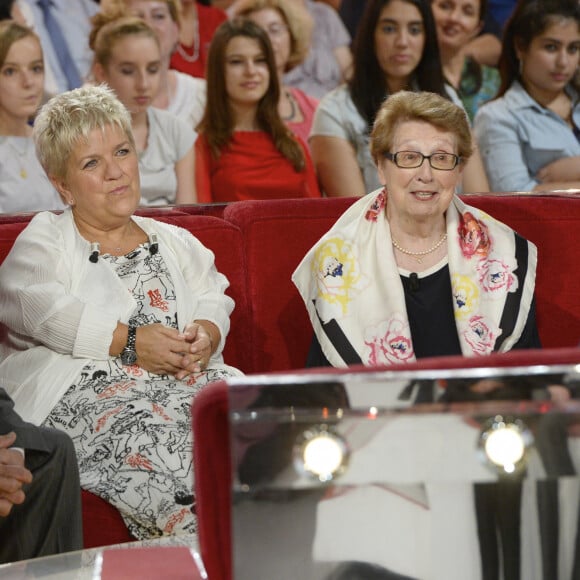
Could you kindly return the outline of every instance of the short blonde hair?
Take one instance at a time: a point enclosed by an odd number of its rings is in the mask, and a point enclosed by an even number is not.
[[[70,156],[80,140],[87,141],[91,132],[97,128],[103,130],[111,125],[118,126],[125,134],[132,147],[136,148],[131,126],[131,116],[127,109],[117,98],[112,90],[105,85],[84,87],[59,94],[48,101],[41,109],[35,120],[33,128],[33,138],[38,159],[47,174],[58,179],[66,178]]]
[[[291,48],[289,58],[286,67],[286,72],[291,70],[303,62],[309,52],[313,27],[313,21],[306,9],[296,5],[296,0],[241,0],[236,6],[236,17],[248,18],[251,13],[265,9],[273,9],[278,11],[282,16],[285,21],[289,31],[291,40]]]
[[[386,98],[377,114],[371,134],[370,143],[371,154],[376,163],[386,153],[392,152],[394,134],[400,124],[409,121],[420,121],[428,123],[440,129],[455,134],[457,141],[457,154],[465,161],[470,157],[473,151],[472,137],[469,122],[466,114],[463,109],[447,99],[435,93],[423,92],[400,91]]]

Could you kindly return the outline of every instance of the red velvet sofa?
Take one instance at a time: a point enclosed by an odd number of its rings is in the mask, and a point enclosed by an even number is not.
[[[182,226],[192,232],[215,253],[217,266],[230,280],[229,293],[236,302],[224,355],[227,362],[247,373],[262,373],[303,368],[310,341],[311,330],[304,306],[290,279],[291,274],[309,248],[355,199],[329,199],[249,201],[225,205],[201,205],[143,209],[138,212]],[[466,202],[481,208],[512,227],[538,246],[537,313],[540,336],[544,347],[575,347],[580,340],[580,262],[577,249],[580,245],[580,194],[553,193],[544,195],[498,194],[463,196]],[[117,511],[94,495],[83,492],[85,547],[92,547],[131,540]],[[14,240],[30,219],[30,214],[0,215],[0,262],[6,256]]]

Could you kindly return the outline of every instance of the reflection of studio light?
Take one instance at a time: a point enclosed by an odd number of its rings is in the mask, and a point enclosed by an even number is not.
[[[335,432],[327,425],[320,425],[305,431],[299,438],[294,450],[294,461],[298,470],[314,477],[323,482],[329,481],[333,479],[344,471],[348,462],[349,450],[343,438]]]
[[[521,420],[504,419],[499,414],[487,423],[480,437],[479,446],[487,462],[494,466],[501,474],[508,475],[519,470],[525,465],[527,448],[531,445],[533,438],[530,432]]]

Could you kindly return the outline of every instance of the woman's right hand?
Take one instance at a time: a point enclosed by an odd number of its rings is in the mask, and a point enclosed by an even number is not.
[[[190,344],[178,330],[158,323],[137,327],[136,340],[137,364],[143,369],[156,374],[167,374],[175,376],[179,372],[183,370],[182,364],[184,353],[189,352]]]

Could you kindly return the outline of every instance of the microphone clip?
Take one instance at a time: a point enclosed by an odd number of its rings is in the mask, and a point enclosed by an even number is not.
[[[100,250],[100,245],[98,242],[94,242],[90,244],[90,252],[89,261],[92,263],[97,263],[99,258]]]
[[[409,287],[411,291],[412,292],[416,292],[419,290],[420,286],[420,280],[417,273],[414,272],[410,274],[409,281]]]

